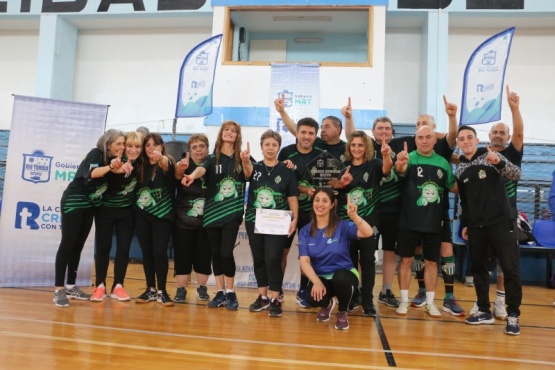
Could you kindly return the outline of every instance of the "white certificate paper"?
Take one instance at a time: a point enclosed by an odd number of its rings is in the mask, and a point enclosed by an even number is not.
[[[256,208],[255,233],[275,235],[288,235],[292,217],[292,211]]]

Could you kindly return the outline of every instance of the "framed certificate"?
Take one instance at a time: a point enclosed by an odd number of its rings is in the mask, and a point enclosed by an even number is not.
[[[275,235],[288,235],[292,217],[292,211],[258,208],[256,210],[256,215],[254,231],[255,233]]]

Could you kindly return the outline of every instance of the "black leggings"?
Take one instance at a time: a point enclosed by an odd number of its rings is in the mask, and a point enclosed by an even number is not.
[[[206,275],[211,275],[211,253],[206,231],[206,229],[202,228],[194,229],[175,227],[173,240],[174,246],[174,263],[175,275],[190,275],[194,267],[195,272]]]
[[[172,225],[170,221],[158,218],[136,208],[135,213],[136,234],[143,254],[143,265],[147,287],[156,287],[156,280],[158,283],[157,288],[162,291],[166,291],[166,286],[168,270],[168,258],[167,251],[172,229]]]
[[[331,280],[320,277],[320,279],[326,288],[326,292],[321,301],[315,301],[311,294],[313,284],[311,280],[307,286],[306,295],[306,300],[311,307],[327,307],[334,296],[336,296],[338,301],[338,311],[347,311],[350,301],[354,291],[358,286],[359,281],[356,275],[351,270],[342,269],[335,272]]]
[[[96,287],[103,282],[106,287],[106,279],[109,263],[110,253],[112,246],[114,227],[116,235],[116,252],[114,262],[114,277],[112,291],[116,284],[123,285],[129,261],[129,253],[132,240],[134,233],[134,212],[133,208],[117,208],[101,207],[96,209],[95,214],[95,238],[96,242],[95,257]]]
[[[259,234],[254,232],[254,222],[246,222],[245,225],[249,240],[249,243],[253,258],[253,265],[258,287],[268,287],[272,291],[279,292],[282,286],[283,278],[284,274],[281,267],[284,246],[288,243],[288,237],[285,235],[279,235]]]
[[[373,290],[375,283],[375,252],[378,246],[379,235],[374,235],[370,237],[351,241],[350,248],[350,254],[354,266],[358,266],[360,262],[361,274],[361,280],[362,286],[361,290],[362,296],[362,303],[364,308],[369,308],[373,306]]]
[[[64,279],[67,271],[67,284],[75,284],[82,250],[91,229],[94,217],[94,208],[89,208],[76,211],[66,214],[62,214],[61,220],[62,232],[62,238],[56,255],[55,266],[55,286],[59,287],[64,286]]]
[[[234,277],[236,268],[233,252],[236,242],[239,227],[243,220],[241,217],[232,221],[219,228],[206,228],[211,251],[213,272],[215,276],[223,275],[229,277]]]

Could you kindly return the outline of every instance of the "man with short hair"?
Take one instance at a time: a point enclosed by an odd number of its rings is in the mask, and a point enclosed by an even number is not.
[[[433,127],[429,125],[423,125],[417,129],[415,139],[417,150],[409,153],[405,143],[404,150],[397,154],[396,172],[405,178],[405,183],[403,189],[403,203],[401,209],[396,252],[401,258],[398,275],[401,297],[401,301],[396,310],[397,315],[406,315],[410,306],[408,294],[411,277],[411,267],[417,246],[421,244],[426,268],[424,276],[426,291],[425,310],[431,317],[440,317],[441,313],[437,308],[434,302],[437,279],[437,264],[439,259],[444,222],[445,202],[449,200],[443,193],[450,191],[456,191],[455,179],[448,161],[433,150],[437,140]]]
[[[515,227],[508,196],[503,183],[503,176],[515,181],[521,177],[521,170],[502,155],[486,147],[487,152],[478,151],[478,140],[475,129],[469,126],[461,126],[458,131],[457,142],[463,153],[456,174],[462,210],[461,219],[463,237],[467,242],[472,262],[472,269],[477,299],[478,310],[464,321],[471,325],[485,324],[493,324],[495,321],[490,310],[489,291],[489,273],[488,264],[491,248],[497,257],[504,273],[508,311],[505,333],[511,335],[520,335],[519,319],[520,313],[519,309],[522,299],[522,288],[519,271],[519,246],[516,238]]]

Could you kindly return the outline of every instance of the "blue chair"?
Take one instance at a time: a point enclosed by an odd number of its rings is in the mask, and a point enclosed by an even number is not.
[[[555,277],[553,273],[553,268],[552,264],[553,254],[555,251],[555,221],[551,220],[536,220],[533,225],[532,232],[539,245],[534,247],[528,248],[538,252],[542,252],[546,253],[547,264],[546,269],[547,274],[546,285],[551,288],[555,288]]]

